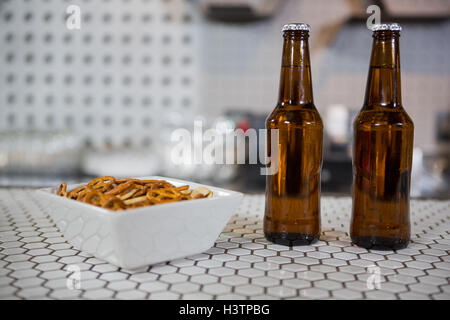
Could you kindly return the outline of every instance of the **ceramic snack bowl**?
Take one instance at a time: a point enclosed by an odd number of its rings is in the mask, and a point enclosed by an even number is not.
[[[211,247],[231,217],[236,211],[243,196],[241,193],[208,186],[204,186],[213,192],[213,197],[182,201],[143,207],[120,211],[113,211],[56,195],[57,187],[41,189],[36,191],[49,202],[49,214],[69,243],[78,249],[125,269],[133,269],[161,262],[179,258],[203,252]],[[138,178],[139,179],[156,179],[165,180],[176,186],[189,185],[191,190],[204,185],[176,179],[155,176]],[[83,184],[67,185],[67,190],[71,190]]]

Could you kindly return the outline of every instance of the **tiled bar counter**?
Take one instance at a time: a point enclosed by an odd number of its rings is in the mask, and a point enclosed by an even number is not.
[[[0,299],[222,299],[450,299],[450,201],[424,200],[411,200],[412,241],[407,249],[395,251],[382,251],[368,250],[351,245],[348,233],[351,209],[351,198],[322,197],[322,233],[320,241],[310,246],[287,247],[271,244],[264,239],[262,231],[262,219],[264,212],[264,197],[260,195],[247,195],[213,247],[206,252],[137,270],[123,270],[76,249],[67,243],[48,215],[45,205],[31,189],[0,189]]]

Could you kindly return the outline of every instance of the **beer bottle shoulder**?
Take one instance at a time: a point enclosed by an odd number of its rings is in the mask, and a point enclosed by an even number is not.
[[[372,130],[377,128],[382,129],[386,127],[394,127],[400,130],[413,130],[414,126],[413,122],[410,117],[404,109],[400,106],[395,108],[379,108],[367,109],[363,108],[357,116],[354,123],[355,128],[370,127]]]
[[[288,106],[290,107],[277,106],[273,111],[267,118],[266,123],[268,128],[278,128],[286,126],[290,126],[299,127],[309,126],[319,128],[323,128],[322,120],[319,113],[313,104],[309,106]]]

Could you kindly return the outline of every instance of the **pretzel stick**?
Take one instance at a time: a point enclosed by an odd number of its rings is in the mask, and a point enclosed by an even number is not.
[[[134,189],[129,192],[123,195],[117,196],[119,199],[124,200],[128,199],[129,198],[139,190],[136,189]]]
[[[141,196],[141,197],[125,200],[123,201],[125,205],[128,205],[135,204],[139,202],[141,202],[147,200],[147,197],[145,196]]]

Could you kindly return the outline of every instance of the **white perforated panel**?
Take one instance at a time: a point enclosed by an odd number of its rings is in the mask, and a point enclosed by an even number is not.
[[[274,108],[278,92],[281,50],[281,26],[287,22],[308,22],[312,28],[310,39],[315,100],[319,110],[325,118],[329,105],[342,104],[355,112],[361,107],[366,79],[371,42],[370,33],[362,24],[345,25],[355,8],[353,2],[342,0],[323,0],[309,1],[285,0],[272,19],[246,24],[228,24],[208,21],[201,18],[198,2],[185,0],[13,0],[0,2],[0,128],[52,128],[69,127],[97,145],[108,141],[114,144],[147,142],[160,132],[158,126],[163,117],[161,112],[180,111],[182,116],[195,114],[197,109],[204,115],[217,115],[230,107],[268,114]],[[415,145],[425,149],[434,149],[435,141],[436,112],[447,112],[449,102],[450,64],[448,56],[448,37],[450,26],[448,20],[425,23],[409,23],[403,26],[401,45],[403,101],[416,126]],[[82,15],[82,30],[68,30],[65,25],[66,7],[72,4],[80,5]],[[425,104],[431,112],[422,112]]]
[[[0,128],[26,128],[49,129],[70,128],[87,141],[97,145],[105,143],[116,144],[135,144],[148,143],[157,132],[161,113],[170,111],[189,112],[197,105],[197,71],[195,31],[196,11],[189,2],[181,0],[147,0],[61,1],[18,0],[0,2]],[[78,5],[81,10],[81,30],[69,30],[66,26],[66,8],[70,5]]]

